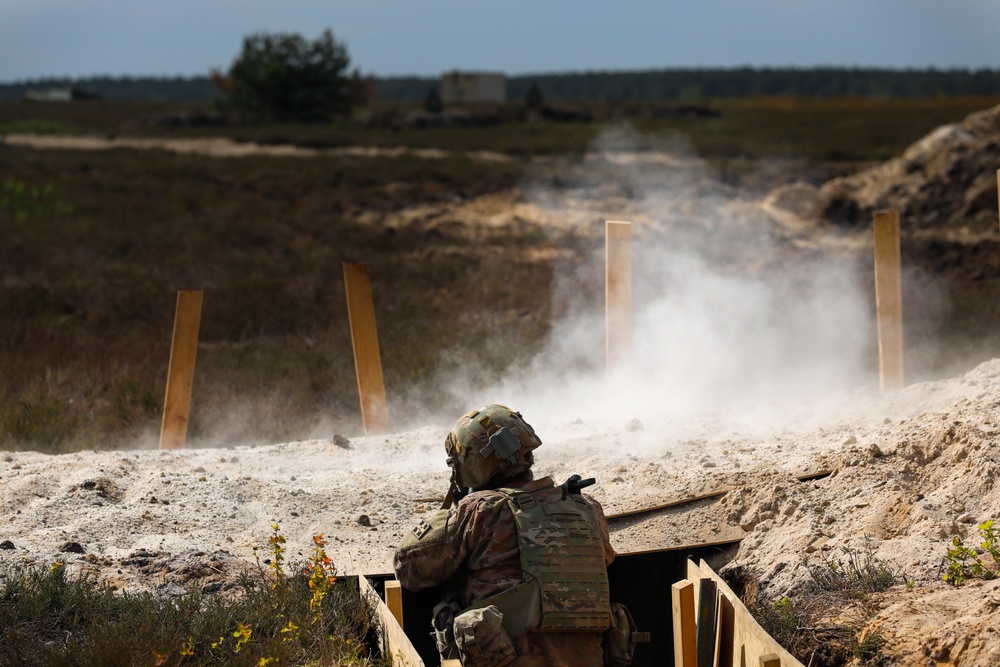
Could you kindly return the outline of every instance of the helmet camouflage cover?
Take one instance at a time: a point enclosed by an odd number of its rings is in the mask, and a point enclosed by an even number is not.
[[[533,452],[542,442],[520,414],[503,405],[492,404],[469,412],[462,416],[448,435],[445,443],[449,466],[453,468],[456,480],[461,487],[470,487],[474,490],[483,489],[489,482],[506,479],[530,469],[533,462]]]

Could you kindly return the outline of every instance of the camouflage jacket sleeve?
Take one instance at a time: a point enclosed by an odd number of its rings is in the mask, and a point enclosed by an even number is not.
[[[609,530],[606,518],[604,514],[603,509],[599,502],[587,494],[581,494],[593,509],[597,518],[599,526],[605,554],[605,564],[610,565],[615,559],[616,553],[610,543]]]
[[[465,498],[449,510],[441,510],[427,515],[405,536],[398,548],[394,558],[394,570],[401,585],[410,590],[419,590],[443,583],[455,575],[478,546],[487,542],[493,521],[492,503],[471,496]]]

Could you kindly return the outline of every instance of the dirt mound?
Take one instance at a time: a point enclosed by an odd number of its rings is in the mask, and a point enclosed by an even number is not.
[[[875,557],[895,568],[909,585],[898,585],[875,598],[873,613],[863,632],[878,635],[883,654],[898,665],[997,665],[1000,659],[996,630],[1000,625],[1000,592],[995,582],[972,582],[956,588],[944,583],[947,549],[954,537],[973,547],[982,541],[977,527],[986,520],[1000,518],[1000,488],[996,484],[1000,461],[997,449],[1000,421],[1000,361],[994,360],[955,380],[912,386],[881,406],[886,417],[868,421],[849,420],[829,429],[830,437],[846,436],[840,445],[818,458],[833,471],[827,478],[802,484],[773,473],[751,473],[719,503],[727,523],[747,530],[735,565],[754,573],[769,601],[807,589],[813,578],[807,563],[823,559],[834,561],[872,546]]]
[[[851,227],[869,224],[874,210],[888,209],[900,211],[904,228],[908,230],[950,230],[972,235],[995,231],[997,224],[997,190],[996,171],[1000,161],[1000,106],[969,115],[962,123],[941,126],[911,146],[899,157],[857,174],[831,180],[818,191],[817,210],[821,220],[838,225]]]
[[[721,496],[612,523],[612,542],[622,552],[742,539],[733,567],[758,583],[765,601],[796,594],[810,583],[809,563],[870,545],[875,556],[904,574],[905,581],[874,597],[863,631],[875,637],[887,664],[995,666],[1000,610],[997,582],[972,581],[956,588],[942,581],[948,547],[954,537],[976,546],[980,522],[1000,518],[1000,452],[1000,360],[993,360],[954,380],[918,384],[888,395],[856,391],[824,399],[820,408],[836,407],[837,418],[791,420],[766,428],[727,423],[723,415],[693,415],[685,422],[658,423],[656,415],[643,415],[641,430],[633,419],[611,424],[585,415],[567,422],[532,419],[545,441],[535,468],[561,481],[574,472],[597,476],[594,494],[611,515],[721,490]],[[0,514],[5,518],[0,563],[64,561],[70,569],[124,588],[174,594],[194,588],[210,593],[226,591],[265,554],[272,523],[280,523],[292,561],[308,555],[311,535],[323,532],[331,542],[330,553],[341,572],[386,572],[396,544],[421,514],[437,507],[448,482],[441,446],[447,425],[381,437],[353,438],[349,449],[330,441],[311,441],[250,448],[78,453],[58,456],[17,451],[0,460]]]

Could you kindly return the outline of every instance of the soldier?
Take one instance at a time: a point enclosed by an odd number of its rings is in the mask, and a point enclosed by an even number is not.
[[[593,479],[581,483],[578,475],[557,487],[551,477],[532,478],[533,452],[542,442],[520,414],[500,405],[489,405],[461,416],[446,440],[447,462],[452,469],[452,487],[448,495],[458,503],[424,518],[404,539],[395,555],[394,566],[400,584],[411,591],[447,583],[452,596],[435,609],[433,625],[442,659],[460,659],[465,667],[540,667],[547,666],[600,667],[606,663],[601,639],[615,620],[610,599],[606,566],[615,558],[601,504],[579,491]]]

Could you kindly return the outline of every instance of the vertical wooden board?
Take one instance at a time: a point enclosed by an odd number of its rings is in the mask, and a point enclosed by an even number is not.
[[[699,566],[689,558],[686,561],[686,569],[685,578],[695,584],[694,594],[695,616],[697,618],[700,603],[699,586],[700,582],[704,575],[702,573]]]
[[[608,371],[612,372],[628,359],[631,351],[632,333],[632,270],[631,247],[631,222],[606,221],[606,362]]]
[[[900,241],[900,221],[898,212],[876,212],[874,219],[874,248],[876,299],[879,357],[880,385],[882,392],[902,389],[904,382]]]
[[[387,406],[377,333],[370,278],[367,263],[351,263],[343,262],[343,266],[351,335],[363,422],[366,436],[388,432]]]
[[[695,605],[695,584],[687,580],[682,580],[671,586],[672,617],[674,642],[674,667],[697,667],[697,649]]]
[[[185,447],[188,427],[203,296],[203,291],[178,291],[177,299],[161,428],[160,449],[180,449]]]
[[[391,659],[391,664],[395,667],[424,667],[424,663],[392,613],[363,575],[358,575],[360,595],[370,604],[375,611],[382,651],[384,656]]]
[[[385,599],[385,603],[401,628],[405,628],[404,624],[403,613],[401,584],[396,580],[388,580],[384,582]]]
[[[720,667],[734,667],[734,609],[733,604],[726,595],[719,591],[718,602],[718,627],[715,662]]]
[[[697,647],[698,667],[715,667],[715,663],[718,626],[718,591],[716,583],[710,578],[705,577],[699,581],[698,592],[699,602],[697,616]]]

